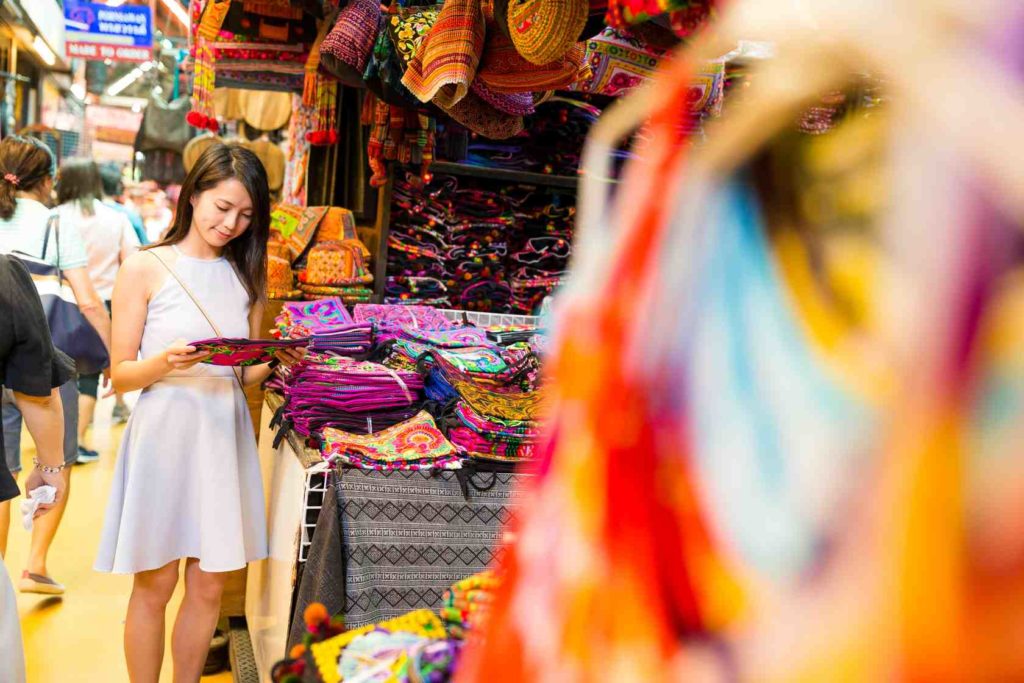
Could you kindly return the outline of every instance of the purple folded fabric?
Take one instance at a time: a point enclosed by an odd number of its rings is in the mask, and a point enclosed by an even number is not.
[[[302,362],[283,375],[285,403],[281,417],[302,436],[315,435],[328,426],[351,431],[374,432],[398,423],[415,415],[422,400],[424,381],[420,375],[411,371],[393,370],[381,364],[355,360],[342,356],[312,353]]]
[[[276,318],[277,334],[283,338],[304,337],[320,332],[328,331],[337,327],[353,324],[354,320],[339,297],[330,297],[318,300],[299,302],[285,302],[282,307],[282,313]]]
[[[456,325],[435,309],[427,306],[388,304],[379,305],[371,304],[355,305],[353,314],[356,322],[371,322],[374,326],[376,335],[374,340],[378,343],[399,337],[405,327],[430,330],[450,329]]]
[[[403,325],[399,333],[399,337],[416,343],[425,344],[440,348],[459,348],[485,346],[494,346],[493,342],[488,340],[486,331],[479,328],[469,326],[463,327],[453,327],[449,329],[424,329]]]
[[[331,353],[341,355],[350,355],[367,353],[372,347],[373,325],[369,323],[354,323],[338,326],[314,333],[310,341],[309,347],[311,351],[318,353]]]

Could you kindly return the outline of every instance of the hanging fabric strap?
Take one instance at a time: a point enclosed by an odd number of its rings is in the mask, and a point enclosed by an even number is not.
[[[191,290],[179,276],[173,268],[167,264],[155,251],[149,250],[146,252],[153,255],[178,283],[207,321],[217,337],[223,337],[222,333]],[[243,382],[237,368],[232,367],[232,372],[239,387],[244,395],[245,391]]]

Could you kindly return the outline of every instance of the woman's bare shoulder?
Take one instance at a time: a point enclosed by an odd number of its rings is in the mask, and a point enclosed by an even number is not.
[[[139,251],[129,256],[121,265],[118,276],[119,281],[130,281],[136,284],[141,291],[153,292],[158,288],[167,275],[167,271],[161,261],[173,266],[175,251],[169,247],[157,247],[157,248]]]

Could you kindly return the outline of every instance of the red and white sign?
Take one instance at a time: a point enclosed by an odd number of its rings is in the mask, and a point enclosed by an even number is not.
[[[66,44],[67,55],[72,58],[78,58],[92,60],[102,60],[109,59],[115,61],[138,62],[147,62],[153,60],[153,51],[151,47],[140,47],[128,45],[110,45],[80,42],[68,40]]]

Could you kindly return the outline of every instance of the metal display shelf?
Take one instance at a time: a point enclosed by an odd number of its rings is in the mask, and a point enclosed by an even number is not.
[[[454,309],[437,309],[440,313],[453,322],[467,322],[480,327],[515,325],[528,326],[539,326],[539,317],[526,315],[502,313],[479,312]]]
[[[450,162],[436,161],[430,165],[430,172],[434,174],[443,174],[467,176],[484,179],[497,180],[575,190],[579,180],[577,176],[566,176],[520,171]]]

